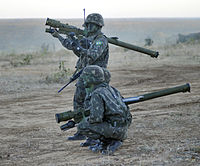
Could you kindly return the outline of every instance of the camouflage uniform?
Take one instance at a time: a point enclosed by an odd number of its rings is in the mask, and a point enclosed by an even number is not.
[[[77,68],[75,74],[84,68],[88,65],[98,65],[98,66],[106,68],[108,63],[109,54],[108,41],[101,31],[101,29],[104,25],[104,21],[102,16],[101,15],[97,13],[93,13],[93,14],[88,15],[83,25],[85,27],[86,37],[87,38],[84,38],[79,41],[75,40],[74,36],[70,33],[68,38],[65,39],[61,36],[60,36],[56,30],[54,31],[53,36],[59,39],[63,46],[68,49],[73,51],[77,56],[79,58],[77,62],[76,67]],[[83,85],[83,79],[79,78],[76,84],[76,89],[73,102],[74,110],[78,111],[84,109],[84,102],[86,94],[85,89]],[[82,139],[82,138],[79,133],[75,133],[74,137],[68,137],[68,140],[78,140]]]
[[[127,106],[123,103],[121,96],[118,91],[113,89],[113,88],[108,85],[104,84],[100,84],[92,93],[90,96],[90,115],[88,121],[84,121],[79,124],[79,130],[81,134],[85,135],[94,139],[99,139],[110,138],[119,140],[123,140],[126,138],[127,134],[127,130],[131,122],[131,115],[129,111]]]
[[[88,119],[84,119],[79,123],[78,128],[78,129],[81,134],[86,136],[92,139],[98,139],[102,141],[109,140],[116,140],[123,141],[127,136],[127,130],[131,123],[132,119],[129,109],[122,100],[122,97],[118,91],[107,83],[104,77],[104,81],[98,81],[97,85],[96,83],[92,92],[88,94],[86,100],[89,100],[89,107],[88,104],[86,109],[90,109],[90,115]],[[85,68],[81,77],[84,79],[84,71],[91,67],[92,71],[95,67],[96,66],[89,66]],[[100,76],[94,72],[93,73],[98,76],[96,77],[98,80]]]
[[[76,65],[77,71],[79,71],[88,65],[97,65],[101,67],[107,68],[109,53],[108,41],[101,31],[101,29],[98,30],[98,31],[94,33],[89,35],[87,38],[83,38],[80,42],[80,46],[84,49],[81,50],[73,48],[71,44],[71,40],[67,38],[65,39],[60,36],[58,38],[64,47],[73,51],[78,57],[79,58]],[[81,78],[80,77],[78,81],[76,84],[76,89],[74,97],[74,110],[84,109],[84,101],[86,94],[83,86],[83,82]],[[95,14],[90,14],[87,18],[83,26],[85,26],[89,23],[94,23],[92,22],[99,24],[99,26],[103,26],[104,24],[102,19],[104,19],[98,15],[100,14],[93,13]],[[102,20],[99,23],[98,20]],[[84,43],[87,42],[87,44]]]

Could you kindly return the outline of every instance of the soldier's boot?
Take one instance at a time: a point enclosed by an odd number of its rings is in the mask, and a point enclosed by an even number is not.
[[[91,138],[87,138],[85,142],[80,144],[81,147],[85,147],[94,145],[100,142],[97,138],[97,140]]]
[[[102,150],[102,154],[106,155],[110,155],[114,153],[117,149],[120,149],[118,148],[122,145],[122,141],[116,140],[112,140],[112,142],[108,145],[107,145],[106,149],[104,149]]]
[[[106,149],[107,145],[107,143],[99,141],[100,142],[92,146],[89,146],[89,150],[91,150],[91,151],[96,153],[99,152],[100,152]]]
[[[103,148],[102,142],[101,142],[99,143],[98,143],[92,146],[89,146],[89,150],[91,150],[91,151],[96,153],[102,150]]]
[[[86,138],[87,137],[83,135],[78,132],[73,135],[75,136],[71,136],[66,139],[72,141],[81,140],[85,140]]]

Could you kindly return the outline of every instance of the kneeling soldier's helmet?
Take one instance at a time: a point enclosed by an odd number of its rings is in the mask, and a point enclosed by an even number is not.
[[[94,84],[92,85],[97,85],[101,83],[105,82],[104,72],[102,68],[96,65],[92,65],[85,67],[85,70],[84,68],[82,75],[81,73],[81,77],[83,80],[85,88],[86,87],[89,87],[87,86]]]
[[[84,24],[82,25],[85,26],[90,23],[93,23],[101,27],[104,26],[104,22],[103,18],[100,14],[96,13],[91,13],[93,14],[89,14],[86,19]]]

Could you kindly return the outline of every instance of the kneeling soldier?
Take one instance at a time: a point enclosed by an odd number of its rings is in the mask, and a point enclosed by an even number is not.
[[[110,76],[107,70],[107,74],[105,74],[105,70],[98,66],[94,65],[90,65],[85,68],[81,76],[83,80],[84,86],[85,86],[87,95],[85,101],[87,105],[86,109],[90,109],[90,115],[87,119],[85,118],[79,123],[78,128],[79,132],[84,135],[88,137],[85,143],[89,145],[89,149],[95,152],[101,152],[104,154],[110,154],[114,152],[121,146],[124,139],[126,140],[128,127],[130,126],[132,119],[129,109],[122,100],[122,97],[119,92],[108,84],[110,79],[106,78],[106,77]],[[98,143],[94,145],[91,144],[96,141]]]

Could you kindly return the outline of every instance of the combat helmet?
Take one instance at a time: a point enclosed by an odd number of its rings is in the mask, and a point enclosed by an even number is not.
[[[101,27],[104,26],[104,22],[103,18],[100,14],[96,13],[91,13],[93,14],[89,14],[86,19],[83,25],[85,28],[86,24],[91,23],[93,23]]]
[[[85,66],[85,70],[84,68],[82,75],[81,73],[81,77],[84,81],[84,84],[87,88],[87,85],[91,85],[92,84],[97,85],[101,83],[105,82],[104,71],[102,68],[96,65],[90,65],[86,67]]]

